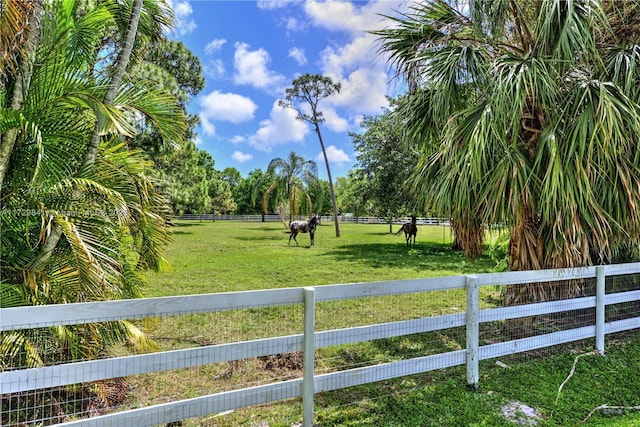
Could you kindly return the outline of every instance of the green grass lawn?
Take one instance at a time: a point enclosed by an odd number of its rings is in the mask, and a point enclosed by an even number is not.
[[[315,246],[309,248],[309,235],[298,235],[300,246],[288,245],[288,236],[281,223],[254,223],[227,221],[205,222],[177,222],[174,241],[168,255],[174,271],[148,274],[147,296],[163,296],[390,280],[490,272],[495,263],[486,255],[472,261],[450,249],[451,236],[448,229],[441,226],[420,226],[416,249],[406,249],[404,237],[389,233],[389,225],[367,224],[341,224],[341,238],[336,238],[333,223],[323,223],[316,232]],[[612,346],[608,337],[607,357],[585,356],[578,361],[576,371],[557,398],[559,386],[569,373],[576,355],[566,350],[500,359],[510,368],[497,367],[495,360],[481,362],[480,391],[472,391],[466,387],[464,366],[316,395],[316,422],[322,426],[516,426],[501,414],[501,407],[516,400],[539,410],[538,426],[579,425],[592,409],[603,404],[627,406],[640,405],[640,340],[632,337]],[[296,308],[287,306],[159,319],[151,334],[162,349],[169,349],[301,332],[301,312]],[[180,399],[301,375],[298,368],[266,372],[259,360],[247,360],[235,365],[225,364],[138,377],[135,381],[137,404],[150,404],[159,400]],[[317,309],[317,330],[420,317],[464,310],[464,294],[457,290],[427,295],[404,295],[382,298],[321,303]],[[418,335],[318,350],[317,372],[342,369],[464,347],[464,334],[458,330]],[[289,426],[301,420],[301,406],[298,400],[239,410],[226,415],[186,421],[184,426]],[[640,417],[631,410],[596,412],[585,424],[599,426],[640,426]],[[483,304],[488,307],[496,302],[497,289],[483,288]]]
[[[315,246],[309,247],[309,234],[298,234],[299,247],[292,241],[288,247],[289,236],[281,223],[259,223],[227,221],[205,222],[179,222],[175,230],[175,240],[167,255],[174,266],[175,272],[149,275],[148,296],[159,296],[320,285],[429,277],[490,271],[495,264],[486,256],[470,262],[460,253],[449,250],[451,239],[449,229],[441,226],[423,226],[419,228],[416,249],[407,250],[403,235],[389,234],[389,226],[382,224],[341,224],[341,237],[336,239],[334,224],[325,222],[316,231]],[[394,232],[400,227],[394,225]]]

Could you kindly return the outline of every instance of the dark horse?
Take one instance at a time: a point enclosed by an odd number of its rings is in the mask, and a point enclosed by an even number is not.
[[[407,247],[411,248],[411,238],[413,235],[413,245],[415,248],[415,242],[417,233],[416,216],[411,216],[411,222],[404,223],[400,229],[395,233],[397,235],[404,231]]]
[[[289,246],[290,244],[290,240],[293,238],[296,243],[296,247],[298,244],[296,237],[298,233],[310,233],[310,246],[314,246],[314,236],[318,221],[318,215],[314,215],[307,221],[294,221],[289,224],[289,229],[291,234],[289,238]]]

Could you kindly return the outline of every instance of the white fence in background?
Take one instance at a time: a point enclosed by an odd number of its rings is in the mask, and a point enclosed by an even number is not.
[[[606,334],[640,328],[640,316],[605,322],[605,306],[625,302],[640,301],[640,290],[635,290],[605,294],[605,277],[640,274],[640,263],[572,269],[498,273],[355,284],[329,285],[312,288],[293,288],[59,305],[0,309],[0,332],[41,327],[155,317],[179,314],[226,311],[236,308],[265,307],[300,303],[304,308],[304,334],[205,346],[196,348],[72,363],[29,369],[11,370],[0,372],[0,395],[107,379],[303,350],[304,354],[303,377],[295,379],[145,407],[59,424],[69,426],[151,426],[292,398],[303,397],[303,425],[312,426],[314,394],[463,364],[467,365],[467,383],[477,385],[479,378],[479,361],[559,344],[594,338],[594,347],[604,353]],[[380,296],[440,291],[466,288],[466,312],[343,329],[323,331],[314,331],[315,306],[318,302]],[[455,327],[466,327],[466,349],[318,375],[314,375],[314,350],[318,348],[441,330]],[[479,309],[479,288],[485,286],[525,284],[596,278],[596,295],[577,298],[510,307]],[[588,325],[532,337],[482,345],[479,338],[479,326],[486,322],[563,312],[595,307],[592,322]]]
[[[223,220],[232,220],[254,222],[281,222],[280,215],[237,215],[205,214],[184,214],[176,219],[183,220],[208,221]],[[350,223],[385,224],[389,221],[385,218],[367,216],[339,215],[339,222]],[[446,218],[432,218],[417,218],[417,224],[422,225],[449,225],[449,220]],[[333,216],[321,216],[321,222],[326,224],[333,223]],[[391,221],[395,224],[403,223],[410,220],[409,218],[398,218]],[[306,219],[306,217],[296,216],[295,220],[301,220]]]

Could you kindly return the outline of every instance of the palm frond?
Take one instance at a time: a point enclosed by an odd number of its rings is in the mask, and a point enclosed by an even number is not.
[[[19,367],[34,368],[43,366],[43,361],[39,354],[37,347],[33,344],[25,334],[15,331],[5,332],[0,333],[0,366],[5,367]]]
[[[634,182],[638,182],[638,160],[635,143],[640,135],[639,117],[636,105],[613,84],[596,80],[575,80],[572,90],[568,94],[563,110],[566,127],[543,142],[548,146],[542,153],[550,153],[537,159],[536,167],[545,178],[541,194],[541,216],[549,221],[553,220],[561,230],[584,230],[568,239],[566,232],[556,238],[575,242],[586,234],[591,242],[590,249],[600,260],[610,260],[612,256],[612,236],[623,234],[630,241],[637,242],[636,230],[640,230],[637,211],[640,192]],[[557,211],[567,212],[558,218]],[[556,140],[561,138],[564,143],[560,145]],[[564,221],[561,228],[559,221]]]
[[[439,0],[431,2],[425,2],[412,7],[408,13],[399,14],[399,16],[382,16],[395,26],[381,30],[371,31],[372,34],[377,35],[380,43],[379,52],[387,57],[390,64],[397,69],[404,78],[408,81],[411,88],[416,88],[423,80],[425,63],[429,62],[431,55],[438,52],[449,43],[452,38],[463,37],[465,32],[470,28],[468,19],[447,2]]]
[[[181,109],[175,97],[168,92],[158,87],[139,86],[133,85],[118,93],[115,103],[121,111],[129,113],[129,117],[136,117],[136,115],[142,115],[148,123],[150,123],[160,136],[165,144],[171,148],[175,148],[179,146],[179,142],[183,140],[185,135],[185,125],[186,121]]]
[[[66,216],[58,214],[55,218],[56,223],[61,227],[65,239],[68,243],[75,262],[75,267],[78,271],[80,287],[78,290],[77,301],[93,301],[102,299],[102,290],[109,285],[103,267],[96,259],[94,253],[100,252],[83,238],[75,224],[69,220]]]
[[[34,11],[34,6],[31,2],[27,2],[20,0],[4,0],[0,12],[0,89],[7,73],[16,71],[18,61],[21,57],[23,53],[23,47],[26,42],[28,33],[33,30],[29,24],[29,19]]]
[[[640,88],[637,83],[640,79],[640,45],[635,44],[630,46],[614,46],[607,50],[608,57],[605,59],[606,63],[606,74],[608,79],[618,85],[624,93],[637,103],[640,102]]]
[[[557,60],[556,67],[561,68],[569,68],[580,56],[587,55],[593,56],[596,52],[596,43],[593,29],[595,25],[606,30],[609,26],[599,1],[593,0],[576,0],[572,1],[554,0],[540,3],[535,32],[535,44],[534,51],[541,56],[550,56]],[[580,46],[580,50],[576,50],[576,46]]]

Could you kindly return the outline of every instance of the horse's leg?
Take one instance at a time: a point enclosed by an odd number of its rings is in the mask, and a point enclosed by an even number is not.
[[[310,233],[310,246],[313,246],[314,244],[314,235],[315,231],[313,230],[311,230]]]
[[[295,238],[296,233],[297,235],[297,231],[291,231],[291,232],[288,244],[290,247],[290,242],[293,237],[294,241],[296,241],[296,245],[297,244],[297,240]]]
[[[296,232],[292,233],[292,236],[295,242],[296,242],[296,246],[298,246],[298,243],[296,237],[298,233],[298,231],[294,231]]]

